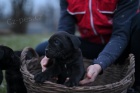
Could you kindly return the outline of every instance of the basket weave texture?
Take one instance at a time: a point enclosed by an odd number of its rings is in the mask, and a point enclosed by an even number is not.
[[[42,84],[35,83],[34,78],[34,74],[35,74],[41,71],[40,63],[41,58],[39,58],[37,54],[36,54],[34,50],[31,51],[35,53],[30,59],[31,60],[27,60],[27,51],[29,51],[27,47],[26,49],[23,50],[21,56],[22,65],[21,66],[21,70],[26,88],[27,88],[28,93],[126,93],[127,89],[132,86],[132,85],[134,82],[134,71],[135,73],[134,66],[135,66],[134,55],[132,54],[130,54],[128,58],[126,60],[122,66],[122,64],[120,65],[118,64],[114,65],[114,64],[107,68],[102,75],[99,75],[93,83],[88,84],[84,86],[71,87],[67,87],[63,85],[57,84],[53,82],[49,81],[47,81]],[[92,61],[90,60],[84,59],[85,67],[86,69]]]

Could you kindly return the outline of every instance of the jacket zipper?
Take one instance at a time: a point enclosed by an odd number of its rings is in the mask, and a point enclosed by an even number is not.
[[[90,21],[92,29],[95,35],[98,35],[96,30],[95,30],[93,18],[92,7],[92,0],[89,0],[89,7],[90,17]]]
[[[92,0],[89,0],[89,7],[90,17],[90,21],[92,29],[95,35],[97,36],[98,34],[94,26],[94,23],[92,10]],[[102,36],[100,36],[100,38],[103,45],[105,42]]]

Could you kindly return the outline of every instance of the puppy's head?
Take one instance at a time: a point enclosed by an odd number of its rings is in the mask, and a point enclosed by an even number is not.
[[[59,32],[58,32],[51,36],[49,40],[48,41],[48,45],[45,52],[46,52],[46,56],[49,58],[64,58],[62,59],[66,58],[66,56],[73,53],[73,51],[77,50],[77,48],[78,50],[81,43],[79,39],[75,36],[63,31]]]
[[[18,66],[20,65],[19,61],[20,61],[19,57],[16,55],[12,49],[6,46],[0,45],[0,69],[5,70],[13,67],[14,68],[13,66],[19,65]],[[18,61],[18,62],[17,63],[17,61]]]

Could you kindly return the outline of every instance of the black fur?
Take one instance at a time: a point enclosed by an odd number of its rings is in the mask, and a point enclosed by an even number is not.
[[[81,80],[84,75],[84,71],[85,72],[82,58],[82,54],[80,48],[80,41],[76,36],[69,34],[65,32],[57,32],[57,33],[51,36],[48,42],[48,45],[46,49],[46,56],[51,59],[50,60],[53,64],[53,65],[49,67],[48,66],[46,71],[39,73],[36,76],[35,74],[35,78],[34,78],[37,83],[42,83],[46,80],[50,80],[53,77],[58,77],[58,79],[57,83],[62,84],[64,84],[69,87],[76,86],[78,85],[80,80]],[[69,80],[67,82],[66,79],[68,76],[69,78]]]
[[[20,57],[21,51],[15,51],[15,52],[10,48],[9,47],[0,45],[0,67],[1,71],[3,70],[7,70],[5,71],[5,75],[7,86],[7,93],[27,93],[25,86],[23,82],[23,80],[22,75],[20,71]]]
[[[0,70],[0,85],[2,82],[3,78],[3,74],[1,68]]]

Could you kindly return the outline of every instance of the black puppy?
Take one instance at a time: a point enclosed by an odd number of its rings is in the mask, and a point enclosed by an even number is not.
[[[0,70],[0,85],[2,82],[3,78],[3,74],[1,68]]]
[[[82,78],[84,76],[84,72],[85,72],[82,58],[82,54],[80,49],[79,47],[81,42],[80,41],[77,37],[66,32],[57,32],[57,33],[51,36],[48,42],[48,45],[46,49],[46,55],[49,59],[50,57],[50,61],[53,65],[49,67],[47,67],[47,70],[36,75],[35,74],[35,78],[34,78],[37,83],[42,83],[46,80],[48,80],[53,77],[58,77],[58,79],[57,83],[62,84],[64,84],[69,87],[76,86],[77,86],[79,82]],[[69,80],[67,82],[66,79],[68,76],[69,78]]]
[[[5,71],[5,75],[7,86],[7,93],[27,93],[25,86],[23,82],[22,73],[21,75],[20,68],[20,63],[21,65],[20,60],[20,56],[21,52],[19,51],[15,51],[15,52],[10,48],[9,47],[0,45],[0,70],[7,70]]]
[[[1,67],[0,66],[0,86],[1,84],[3,79],[3,75]],[[2,59],[3,55],[3,51],[0,50],[0,61]],[[1,63],[0,65],[1,66]]]

